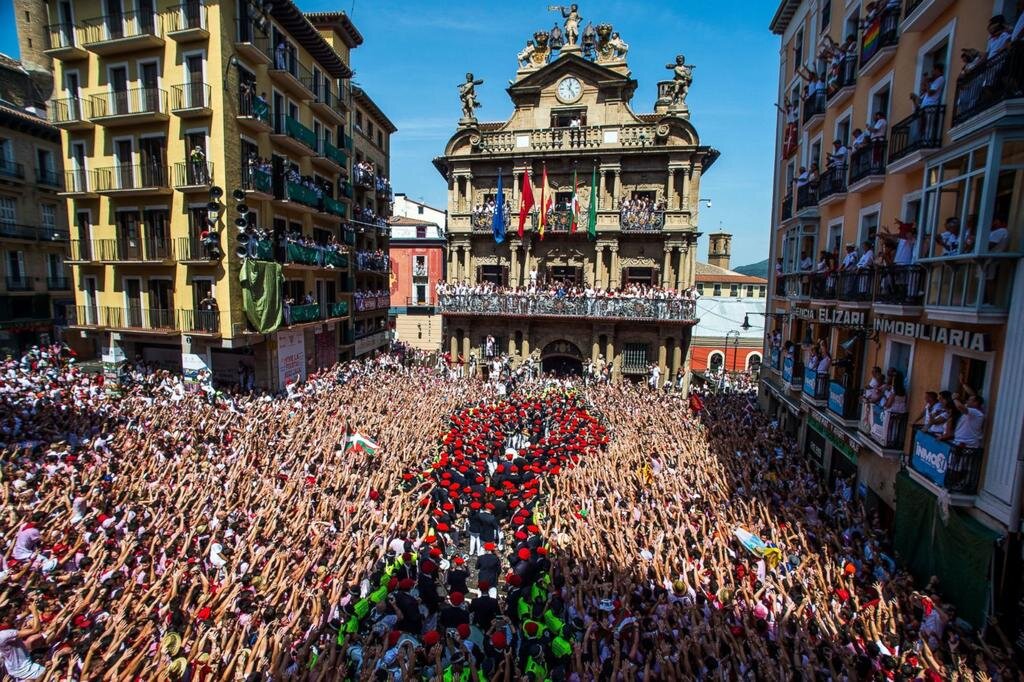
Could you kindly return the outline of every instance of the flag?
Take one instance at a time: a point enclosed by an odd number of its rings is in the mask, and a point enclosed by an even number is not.
[[[574,168],[573,186],[573,190],[570,207],[570,226],[571,233],[575,233],[578,227],[579,207],[577,180],[577,173]]]
[[[530,178],[528,169],[524,172],[521,199],[521,205],[519,214],[518,235],[520,239],[524,236],[524,225],[527,217],[534,204],[534,200]]]
[[[541,192],[541,199],[539,209],[540,213],[539,232],[540,237],[543,241],[547,219],[546,217],[550,204],[550,197],[545,202],[545,197],[548,187],[548,179],[546,165],[543,166]]]
[[[592,171],[592,178],[590,192],[590,202],[588,207],[587,228],[587,232],[589,240],[596,240],[597,208],[597,198],[596,165]]]
[[[371,439],[357,432],[347,437],[345,443],[345,451],[354,450],[358,452],[364,452],[368,454],[373,455],[379,447],[378,444]]]
[[[499,173],[497,189],[497,194],[492,226],[494,237],[497,244],[501,244],[505,238],[505,200],[503,192],[502,174],[499,168]]]

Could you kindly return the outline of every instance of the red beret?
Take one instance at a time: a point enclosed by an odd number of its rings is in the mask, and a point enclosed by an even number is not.
[[[491,639],[491,643],[494,648],[498,649],[502,649],[507,646],[507,642],[505,634],[501,631],[497,631],[492,634]]]
[[[539,533],[540,528],[535,525],[529,525],[528,524],[527,529],[529,532],[534,534]]]
[[[453,558],[456,565],[462,565],[466,562],[462,556],[457,556]]]
[[[446,511],[453,511],[454,509],[454,504],[450,502],[446,502],[442,505],[442,509]]]
[[[415,581],[411,578],[403,578],[398,584],[398,588],[403,591],[407,591],[413,589],[415,586]]]
[[[527,621],[524,625],[524,630],[528,636],[532,637],[536,636],[538,629],[538,624],[534,621]]]
[[[453,606],[458,606],[462,604],[464,600],[464,595],[460,592],[452,592],[449,597],[450,601]]]
[[[537,547],[535,551],[539,555],[546,555],[547,553],[547,548],[543,546],[539,546],[541,547]]]
[[[442,522],[436,524],[436,527],[439,532],[448,532],[449,528],[448,524]]]
[[[518,551],[517,555],[520,559],[525,561],[531,559],[531,551],[527,548],[523,547]]]
[[[468,639],[470,635],[470,628],[469,624],[465,623],[460,623],[457,627],[457,631],[461,639]]]
[[[423,573],[430,575],[436,572],[437,568],[436,564],[428,559],[422,562],[420,569]]]
[[[470,508],[474,510],[479,510],[482,506],[479,502],[475,501],[470,503]],[[473,494],[476,495],[478,494]]]
[[[426,632],[423,636],[423,644],[428,647],[437,644],[440,640],[440,634],[437,630],[433,630]]]
[[[387,587],[388,591],[393,591],[397,588],[399,584],[399,580],[393,576],[389,581]]]
[[[517,574],[513,573],[508,576],[506,580],[507,583],[515,587],[518,587],[522,585],[522,578]]]
[[[441,549],[437,547],[432,547],[429,552],[429,555],[434,558],[439,558],[443,555]]]
[[[516,540],[520,540],[520,541],[528,539],[528,535],[524,532],[520,530],[514,533],[514,536]]]
[[[423,538],[423,543],[428,544],[430,544],[436,541],[436,539],[437,539],[435,535],[431,534],[432,535],[428,535]]]
[[[483,592],[487,591],[490,587],[489,581],[485,580],[480,580],[478,583],[478,588]]]
[[[487,551],[494,551],[496,547],[495,543],[491,542],[485,542],[483,546],[483,548]]]

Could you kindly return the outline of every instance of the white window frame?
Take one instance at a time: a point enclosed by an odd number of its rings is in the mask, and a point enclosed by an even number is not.
[[[747,353],[744,362],[744,366],[745,370],[750,370],[750,362],[751,358],[756,357],[759,359],[759,364],[763,364],[763,354],[759,351],[753,351]]]
[[[56,230],[57,218],[57,205],[48,203],[42,202],[39,205],[40,212],[39,213],[41,227],[52,231]],[[44,220],[45,209],[49,209],[52,221],[48,226]]]
[[[898,343],[910,346],[910,352],[908,358],[906,376],[904,376],[904,389],[906,390],[909,401],[911,381],[914,371],[914,365],[916,349],[916,339],[909,337],[887,337],[884,356],[883,374],[886,374],[891,365],[892,349],[893,344]]]
[[[872,126],[874,113],[874,99],[877,93],[888,87],[889,92],[888,103],[888,110],[884,112],[885,117],[887,122],[890,121],[893,105],[894,91],[892,86],[894,75],[894,71],[890,70],[887,74],[874,83],[869,90],[866,101],[867,107],[867,119],[866,124],[869,130]]]
[[[839,237],[840,237],[839,250],[836,255],[838,257],[842,257],[842,249],[846,239],[845,232],[845,216],[839,216],[828,221],[826,228],[826,243],[829,248],[831,247],[831,237],[833,232],[833,228],[838,227]]]
[[[113,160],[115,167],[123,162],[118,157],[116,152],[118,143],[127,140],[131,143],[131,158],[129,162],[133,166],[137,164],[137,160],[138,146],[134,137],[130,135],[125,136],[111,137],[111,157]]]
[[[712,367],[712,359],[715,355],[722,357],[722,362],[721,366],[723,370],[727,370],[726,362],[726,358],[725,353],[717,349],[709,352],[707,360],[707,370],[710,371]]]
[[[924,66],[923,61],[926,54],[934,50],[943,40],[947,39],[944,62],[945,68],[945,77],[944,100],[951,90],[956,90],[950,85],[955,85],[955,79],[950,79],[951,67],[950,62],[957,20],[955,16],[925,43],[920,46],[917,52],[915,67],[915,80],[914,93],[920,93],[924,76]]]
[[[17,223],[18,211],[18,202],[16,197],[4,195],[0,195],[0,206],[4,206],[4,209],[9,209],[10,217],[8,218],[3,214],[9,212],[6,210],[0,210],[0,222],[8,222],[13,224]]]
[[[862,235],[862,231],[865,217],[874,213],[878,215],[878,227],[880,231],[882,224],[882,203],[878,202],[861,208],[858,213],[857,232],[857,236],[856,245],[858,250],[865,239],[866,235]]]
[[[182,82],[186,84],[191,84],[190,76],[191,72],[186,67],[188,57],[200,55],[202,63],[202,83],[208,83],[207,76],[208,61],[206,49],[196,49],[182,53],[181,63],[182,75]]]
[[[980,391],[977,387],[970,387],[978,391],[984,402],[986,414],[991,414],[990,403],[993,397],[992,392],[992,379],[995,361],[995,353],[990,351],[975,351],[959,347],[947,346],[944,353],[943,368],[941,379],[943,390],[948,390],[952,392],[960,391],[960,386],[948,386],[954,355],[980,360],[986,363],[984,386]]]
[[[840,124],[846,119],[849,130],[844,145],[849,149],[852,142],[852,135],[853,131],[857,126],[853,123],[854,107],[852,104],[842,112],[835,119],[833,126],[833,140],[840,138],[838,131]]]

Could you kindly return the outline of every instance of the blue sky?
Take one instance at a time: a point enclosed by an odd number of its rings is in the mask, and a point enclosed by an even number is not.
[[[638,112],[652,111],[657,81],[670,77],[664,67],[679,52],[697,66],[688,102],[702,142],[721,150],[721,157],[702,180],[700,196],[713,199],[713,208],[701,208],[699,228],[706,234],[722,227],[734,234],[733,266],[765,259],[768,248],[776,85],[779,42],[767,29],[776,1],[728,3],[715,0],[584,0],[579,3],[584,22],[611,23],[629,45],[629,66],[639,86],[631,106]],[[443,3],[432,0],[296,0],[304,11],[346,10],[366,40],[353,54],[354,81],[366,89],[399,128],[392,145],[392,173],[395,190],[443,208],[446,201],[446,185],[431,164],[452,134],[460,114],[456,87],[468,70],[486,81],[478,90],[480,120],[502,120],[512,112],[505,88],[516,71],[516,54],[535,30],[552,28],[556,14],[547,12],[548,3],[481,0],[471,3]],[[0,34],[0,51],[16,57],[18,49],[12,30]],[[0,25],[13,26],[12,0],[0,0]],[[700,240],[702,257],[707,248],[707,237]]]

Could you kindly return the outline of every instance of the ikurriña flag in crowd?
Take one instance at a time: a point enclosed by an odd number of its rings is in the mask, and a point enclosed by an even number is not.
[[[345,451],[353,450],[359,452],[363,452],[371,455],[375,453],[379,446],[375,441],[357,432],[356,433],[348,435],[345,441]]]

